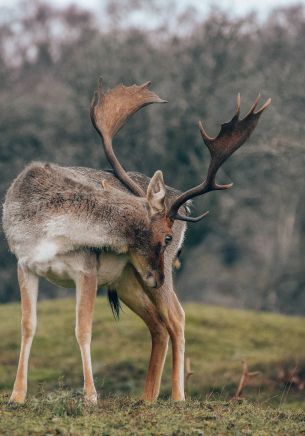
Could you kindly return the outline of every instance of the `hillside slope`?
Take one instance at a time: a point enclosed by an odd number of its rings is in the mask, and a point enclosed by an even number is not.
[[[122,425],[123,416],[136,409],[144,415],[151,414],[157,422],[159,416],[169,413],[169,418],[178,411],[182,411],[172,423],[171,432],[178,428],[181,417],[181,429],[186,432],[182,415],[189,414],[189,424],[199,428],[204,421],[196,419],[203,414],[215,416],[206,420],[212,428],[216,416],[221,417],[225,429],[233,415],[248,415],[246,429],[249,425],[249,416],[256,415],[258,427],[271,415],[276,422],[282,412],[283,422],[305,425],[305,415],[299,412],[283,412],[283,409],[305,408],[305,391],[297,388],[292,380],[279,380],[282,376],[297,367],[295,373],[302,379],[305,375],[304,319],[273,314],[234,310],[190,304],[186,305],[186,355],[191,358],[194,373],[189,383],[189,400],[185,406],[172,405],[166,401],[170,391],[170,358],[167,359],[161,394],[162,401],[154,406],[147,406],[137,402],[143,387],[150,347],[150,337],[143,322],[124,306],[120,322],[115,322],[105,298],[98,298],[94,318],[92,350],[93,366],[97,389],[101,396],[99,415],[113,407],[120,409],[117,416]],[[81,422],[96,412],[83,411],[80,398],[82,379],[80,356],[74,334],[74,299],[39,302],[38,310],[38,330],[33,346],[30,364],[29,389],[29,403],[15,410],[5,404],[14,379],[18,357],[20,336],[20,309],[18,303],[0,306],[0,385],[2,413],[7,420],[7,429],[14,425],[14,414],[29,421],[39,414],[49,421],[53,411],[55,416],[81,416]],[[233,404],[227,402],[234,394],[241,372],[241,360],[246,360],[251,371],[260,371],[260,375],[244,390],[244,396],[250,404]],[[271,412],[270,406],[280,408]],[[123,394],[119,399],[113,396]],[[167,404],[168,413],[164,408]]]

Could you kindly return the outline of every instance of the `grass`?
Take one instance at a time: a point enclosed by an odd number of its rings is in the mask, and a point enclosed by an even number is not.
[[[305,349],[304,345],[305,319],[266,313],[235,310],[190,304],[185,305],[186,313],[186,354],[191,358],[194,374],[190,380],[188,400],[183,404],[174,403],[169,400],[170,390],[170,358],[166,364],[160,400],[152,405],[144,403],[139,400],[143,388],[150,347],[150,337],[143,322],[125,307],[120,322],[114,321],[104,298],[98,298],[95,313],[92,355],[96,386],[101,398],[97,407],[89,408],[83,402],[81,393],[82,381],[80,356],[74,334],[74,299],[69,299],[40,302],[38,309],[38,330],[33,345],[30,364],[28,400],[24,406],[9,405],[8,400],[14,379],[18,357],[20,337],[20,309],[18,304],[0,306],[0,434],[101,434],[105,435],[138,434],[178,435],[191,434],[298,434],[305,433],[305,392],[299,390],[289,383],[285,385],[279,382],[277,374],[280,369],[291,369],[297,366],[300,377],[305,378]],[[230,402],[241,374],[241,360],[246,360],[251,371],[260,371],[260,375],[244,391],[245,400],[241,402]]]
[[[251,404],[244,402],[240,404],[231,402],[188,400],[184,403],[173,403],[163,399],[154,404],[147,404],[134,398],[124,397],[103,398],[95,408],[86,408],[79,397],[67,392],[62,392],[52,396],[39,396],[35,399],[30,400],[26,406],[15,406],[9,405],[3,399],[1,416],[3,424],[1,434],[6,435],[77,435],[129,435],[205,435],[209,434],[226,435],[248,434],[263,435],[277,434],[288,435],[298,435],[305,432],[304,412],[300,411],[280,411]]]

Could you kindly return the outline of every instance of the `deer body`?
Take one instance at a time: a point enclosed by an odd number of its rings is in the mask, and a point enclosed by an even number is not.
[[[86,168],[66,168],[51,164],[34,163],[27,166],[9,189],[4,206],[3,223],[11,251],[16,255],[20,264],[27,267],[36,274],[45,277],[58,286],[71,287],[79,270],[86,271],[89,259],[95,258],[98,282],[98,286],[110,285],[119,277],[128,261],[128,247],[134,243],[135,234],[139,234],[147,228],[148,215],[143,201],[127,192],[110,172],[93,170]],[[102,189],[101,181],[105,179],[117,186],[115,190]],[[142,184],[147,188],[149,179],[142,175]],[[134,176],[140,178],[139,174]]]
[[[36,306],[38,291],[38,277],[42,276],[59,286],[76,288],[76,337],[80,348],[83,366],[85,398],[96,403],[97,397],[93,379],[90,350],[93,310],[97,287],[105,286],[143,319],[150,331],[152,343],[151,353],[144,391],[144,399],[152,401],[158,397],[169,338],[172,344],[172,399],[184,400],[184,313],[174,291],[172,272],[173,262],[182,244],[186,227],[185,221],[195,222],[203,218],[207,213],[195,218],[189,216],[187,203],[190,199],[214,190],[228,189],[232,185],[218,185],[215,180],[217,171],[223,162],[243,144],[254,129],[263,110],[270,104],[269,100],[256,112],[257,100],[244,119],[239,120],[239,96],[235,115],[229,123],[223,124],[217,138],[208,137],[201,123],[199,127],[202,137],[209,150],[211,157],[207,177],[201,184],[182,193],[165,186],[162,173],[158,170],[151,179],[139,173],[126,173],[113,151],[112,139],[128,118],[142,107],[152,103],[164,103],[159,97],[148,89],[149,83],[127,87],[120,85],[104,94],[101,82],[92,103],[90,112],[92,123],[102,138],[106,156],[114,171],[102,171],[85,168],[67,168],[52,164],[32,163],[17,177],[8,191],[4,205],[3,226],[11,250],[18,258],[18,277],[21,294],[22,316],[22,337],[18,368],[11,401],[23,402],[26,396],[28,363],[31,346],[36,328]]]

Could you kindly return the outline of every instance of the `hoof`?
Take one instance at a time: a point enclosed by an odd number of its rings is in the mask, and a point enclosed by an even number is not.
[[[140,401],[144,402],[153,403],[157,401],[158,396],[156,394],[148,393],[144,393],[142,396]]]
[[[85,403],[89,405],[97,405],[97,403],[98,397],[96,393],[89,395],[85,395]]]
[[[26,394],[22,392],[13,392],[9,400],[10,403],[24,404],[26,396]]]
[[[172,401],[177,402],[185,401],[185,397],[182,393],[182,395],[172,395]]]

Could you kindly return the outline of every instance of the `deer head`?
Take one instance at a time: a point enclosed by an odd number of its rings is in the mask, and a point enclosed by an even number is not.
[[[164,251],[166,247],[171,241],[173,236],[172,229],[172,221],[166,217],[166,209],[165,205],[166,191],[162,173],[161,171],[156,171],[147,188],[145,196],[135,198],[118,191],[115,187],[111,186],[107,180],[102,181],[103,188],[111,191],[117,199],[121,197],[123,201],[131,203],[132,202],[135,209],[132,219],[128,221],[128,227],[125,235],[127,241],[129,257],[131,262],[138,273],[142,280],[147,286],[155,288],[161,286],[164,280]]]
[[[231,188],[233,184],[223,185],[217,184],[215,180],[218,169],[249,137],[256,126],[260,116],[270,103],[271,98],[256,112],[259,96],[244,119],[239,120],[240,106],[240,96],[238,95],[236,112],[231,121],[222,125],[219,134],[214,138],[209,137],[199,121],[199,127],[203,140],[209,150],[211,159],[206,179],[199,185],[188,190],[180,195],[167,207],[166,192],[162,171],[157,171],[152,178],[146,193],[142,189],[128,174],[118,160],[113,150],[112,140],[114,136],[123,126],[125,121],[133,114],[143,107],[153,103],[167,103],[149,89],[150,81],[140,86],[134,85],[127,87],[123,85],[119,85],[104,94],[101,79],[98,88],[94,95],[91,105],[90,114],[93,125],[101,136],[106,156],[118,179],[135,195],[141,198],[147,210],[148,223],[140,232],[137,226],[137,232],[129,249],[131,262],[146,284],[151,287],[160,287],[164,280],[164,253],[166,246],[170,244],[173,236],[172,227],[175,220],[197,222],[207,215],[208,211],[196,218],[187,215],[185,205],[190,199],[213,190],[223,190]]]

